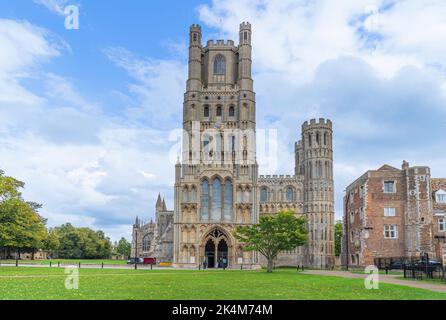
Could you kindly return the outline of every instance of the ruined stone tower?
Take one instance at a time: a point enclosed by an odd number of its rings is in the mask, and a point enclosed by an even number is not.
[[[302,127],[302,140],[296,145],[296,168],[300,173],[304,175],[304,212],[308,220],[309,240],[308,244],[305,249],[305,255],[306,265],[318,267],[325,267],[334,265],[334,202],[333,161],[332,136],[332,125],[331,120],[319,119],[319,121],[313,120],[304,123]]]

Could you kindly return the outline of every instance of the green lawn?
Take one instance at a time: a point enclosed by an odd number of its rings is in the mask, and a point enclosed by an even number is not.
[[[307,275],[291,270],[277,270],[272,274],[268,274],[263,271],[252,271],[228,270],[224,271],[172,270],[80,269],[79,290],[68,290],[64,288],[65,278],[64,269],[60,268],[0,267],[0,299],[139,299],[244,299],[253,300],[298,299],[446,299],[446,294],[439,293],[402,286],[380,283],[380,290],[365,290],[362,279],[349,279],[334,277]]]
[[[115,260],[99,259],[93,260],[71,259],[54,259],[52,260],[19,260],[19,264],[28,264],[45,265],[49,265],[51,261],[54,266],[59,262],[62,264],[68,264],[75,265],[81,262],[81,264],[94,264],[99,265],[103,262],[106,265],[123,265],[127,264],[127,260]],[[0,264],[15,264],[16,260],[0,260]]]

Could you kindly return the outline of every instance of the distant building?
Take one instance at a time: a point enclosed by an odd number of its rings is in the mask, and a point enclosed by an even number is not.
[[[171,262],[173,258],[173,211],[167,210],[164,199],[162,200],[159,194],[156,205],[155,222],[145,223],[143,222],[137,217],[133,227],[132,240],[131,257],[148,258],[157,258],[157,262]]]
[[[411,167],[404,161],[401,170],[384,164],[380,169],[368,171],[347,187],[344,199],[344,236],[342,250],[343,265],[348,261],[349,265],[365,266],[374,264],[378,258],[419,258],[421,254],[428,253],[430,258],[441,260],[446,253],[445,236],[446,188],[446,179],[432,179],[429,166]]]

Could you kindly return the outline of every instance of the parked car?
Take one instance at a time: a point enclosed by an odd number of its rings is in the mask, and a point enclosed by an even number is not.
[[[394,269],[398,270],[403,269],[404,263],[404,261],[399,260],[397,261],[393,261],[391,265],[390,264],[390,269]]]
[[[145,261],[141,258],[130,258],[127,262],[127,264],[143,264],[144,262]]]
[[[429,266],[431,266],[435,267],[440,266],[441,268],[442,264],[442,263],[436,260],[432,259],[430,259],[428,263]],[[426,266],[427,263],[426,260],[418,260],[416,263],[417,265]]]

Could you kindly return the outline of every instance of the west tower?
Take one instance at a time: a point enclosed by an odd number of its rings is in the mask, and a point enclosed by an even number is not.
[[[209,40],[203,47],[201,27],[197,25],[191,25],[189,35],[189,71],[183,107],[183,144],[182,159],[176,164],[174,231],[174,262],[176,266],[193,267],[203,263],[210,267],[222,265],[234,266],[240,263],[252,265],[257,263],[255,254],[244,252],[242,246],[232,237],[232,230],[238,225],[246,225],[258,222],[257,193],[257,169],[255,143],[255,131],[256,109],[251,70],[252,62],[251,25],[245,22],[240,25],[239,45],[235,45],[233,40]]]

